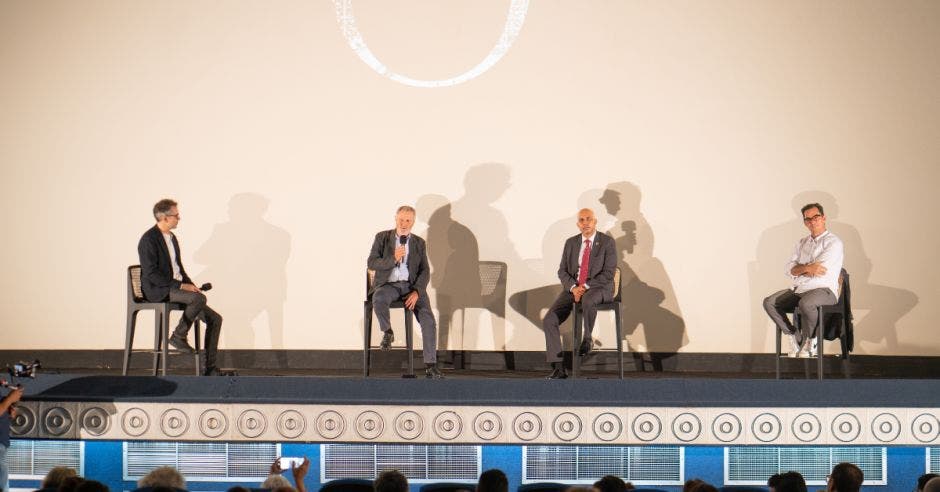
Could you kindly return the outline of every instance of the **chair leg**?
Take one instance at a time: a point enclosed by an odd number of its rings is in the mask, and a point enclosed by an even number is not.
[[[818,309],[818,313],[816,330],[817,344],[817,364],[818,380],[823,380],[823,367],[824,345],[823,312],[821,305]]]
[[[623,380],[624,376],[624,361],[623,348],[622,325],[620,307],[619,305],[614,308],[615,326],[617,344],[618,358],[619,379]]]
[[[775,351],[775,365],[776,379],[780,379],[781,373],[780,368],[781,360],[781,345],[782,333],[779,327],[775,329],[776,334]]]
[[[162,317],[165,316],[160,309],[154,309],[154,338],[153,357],[152,372],[153,376],[157,376],[162,352],[162,348],[164,344],[162,327],[163,323]]]
[[[170,311],[167,305],[165,306],[162,318],[162,327],[161,331],[163,339],[162,350],[162,368],[161,372],[162,376],[167,376],[167,371],[169,350],[168,348],[169,344],[168,342],[170,335],[169,331],[170,319]]]
[[[415,377],[414,365],[413,342],[413,312],[405,307],[404,313],[406,333],[407,357],[408,371],[405,376],[411,378]]]
[[[372,305],[368,302],[364,302],[364,309],[363,340],[364,345],[363,352],[363,377],[368,378],[370,371],[371,345],[372,319]]]
[[[579,350],[582,336],[581,329],[581,318],[580,305],[575,304],[573,308],[572,322],[573,324],[573,338],[572,361],[572,378],[575,379],[579,376],[580,364],[580,357]]]
[[[126,376],[128,374],[133,346],[136,324],[136,319],[137,311],[129,309],[127,313],[125,344],[122,371],[122,375]]]
[[[193,324],[194,333],[195,363],[195,375],[198,376],[202,375],[200,364],[200,359],[201,345],[200,341],[201,325],[201,321],[198,319],[196,319]]]

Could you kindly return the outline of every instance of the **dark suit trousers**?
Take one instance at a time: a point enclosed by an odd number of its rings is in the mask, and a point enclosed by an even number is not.
[[[375,289],[372,296],[373,308],[381,329],[384,332],[391,329],[390,312],[390,304],[395,301],[401,299],[412,291],[408,282],[393,282],[384,284]],[[414,308],[414,312],[421,327],[422,333],[423,359],[425,363],[435,363],[437,359],[436,352],[436,322],[427,296],[420,296]]]
[[[546,358],[548,362],[560,362],[562,358],[562,349],[559,327],[561,323],[565,322],[570,315],[573,308],[574,296],[570,291],[564,291],[557,297],[543,320],[543,326],[546,342]],[[597,314],[596,304],[608,301],[610,296],[606,289],[588,289],[582,297],[581,304],[584,326],[584,339],[591,337]]]
[[[202,293],[195,293],[178,289],[170,289],[170,302],[184,304],[186,308],[173,334],[185,337],[195,319],[202,315],[206,323],[204,342],[205,352],[205,368],[216,367],[216,361],[217,349],[222,321],[222,316],[207,305],[207,297]]]

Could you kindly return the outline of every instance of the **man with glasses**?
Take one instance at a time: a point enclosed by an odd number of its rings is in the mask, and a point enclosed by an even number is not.
[[[173,348],[190,353],[196,352],[187,341],[187,334],[194,320],[201,315],[206,321],[204,375],[221,375],[216,365],[217,349],[222,320],[222,316],[207,306],[207,298],[187,275],[181,261],[179,244],[176,237],[171,231],[177,227],[180,220],[180,215],[175,201],[168,199],[162,199],[153,206],[153,215],[156,220],[156,225],[145,232],[139,241],[138,250],[141,269],[141,285],[144,296],[148,302],[169,302],[185,304],[185,310],[168,343]]]
[[[804,205],[801,210],[803,221],[810,234],[798,241],[791,257],[786,266],[786,274],[791,281],[791,287],[775,293],[766,298],[763,303],[764,308],[779,330],[791,337],[792,355],[798,357],[804,349],[811,357],[817,353],[816,340],[813,336],[818,323],[818,306],[837,304],[839,289],[838,280],[842,268],[844,252],[842,240],[826,229],[826,219],[822,205],[815,203]],[[800,328],[794,326],[786,314],[795,309],[799,309],[802,320]]]

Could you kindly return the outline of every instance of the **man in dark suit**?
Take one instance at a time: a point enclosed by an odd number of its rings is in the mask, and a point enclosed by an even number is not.
[[[396,229],[383,231],[376,234],[367,263],[368,268],[375,272],[371,293],[374,311],[384,334],[381,344],[381,350],[388,350],[394,340],[394,334],[391,328],[389,307],[392,302],[401,299],[407,309],[414,311],[422,330],[423,356],[426,367],[426,377],[438,379],[443,377],[437,366],[436,345],[436,325],[426,289],[430,279],[430,271],[425,240],[411,233],[415,218],[415,209],[409,206],[400,206],[396,214]]]
[[[157,224],[145,232],[139,241],[138,250],[141,269],[141,285],[145,299],[150,302],[170,302],[184,304],[186,308],[168,343],[174,348],[185,352],[194,353],[194,349],[187,341],[187,334],[193,322],[198,316],[203,315],[206,323],[205,338],[205,352],[204,375],[220,375],[216,363],[217,349],[222,320],[222,316],[207,306],[207,298],[187,275],[181,261],[179,245],[176,236],[170,231],[178,226],[180,216],[176,202],[165,198],[155,204],[152,212]]]
[[[582,233],[568,239],[565,244],[558,273],[563,289],[562,293],[558,296],[543,320],[543,325],[546,341],[546,357],[553,369],[549,379],[563,379],[568,377],[562,362],[562,349],[559,331],[559,325],[567,319],[573,308],[574,303],[580,303],[583,312],[584,332],[584,340],[578,350],[581,355],[587,355],[593,348],[592,332],[597,313],[596,304],[612,301],[612,285],[617,262],[614,238],[595,230],[597,221],[593,210],[585,208],[579,211],[577,224]]]

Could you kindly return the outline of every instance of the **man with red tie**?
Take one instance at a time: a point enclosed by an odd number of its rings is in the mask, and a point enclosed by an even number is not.
[[[542,321],[546,340],[546,357],[553,370],[548,379],[565,379],[568,375],[562,363],[562,349],[559,331],[559,325],[569,317],[575,303],[581,303],[584,323],[584,339],[578,350],[581,355],[587,355],[593,348],[592,333],[597,311],[596,304],[612,301],[612,286],[617,262],[615,244],[613,237],[596,231],[597,220],[593,210],[585,208],[579,211],[577,225],[582,233],[568,239],[565,244],[558,273],[563,289]]]

